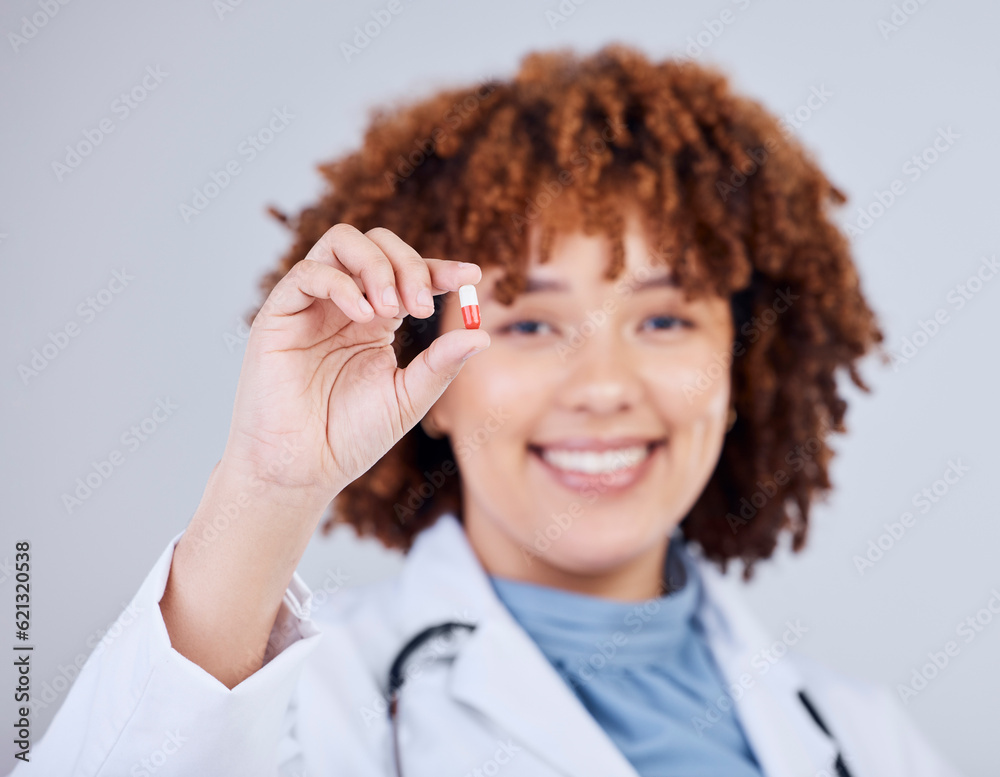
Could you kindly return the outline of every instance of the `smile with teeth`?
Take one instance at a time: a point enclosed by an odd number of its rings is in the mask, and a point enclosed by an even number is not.
[[[654,444],[645,444],[598,452],[592,451],[576,451],[552,448],[543,448],[538,450],[541,457],[552,466],[564,471],[593,475],[609,473],[637,466],[650,455]]]

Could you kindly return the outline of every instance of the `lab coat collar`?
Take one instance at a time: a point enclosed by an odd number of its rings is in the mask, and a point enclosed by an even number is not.
[[[803,679],[787,652],[773,663],[762,658],[761,651],[782,641],[767,632],[752,613],[740,588],[743,584],[731,575],[723,575],[715,564],[707,560],[695,544],[687,548],[696,561],[705,592],[698,616],[710,648],[732,697],[743,728],[765,774],[771,777],[807,777],[833,773],[837,749],[835,743],[815,723],[796,694],[805,688]],[[741,680],[749,679],[749,687],[742,690]]]
[[[402,570],[398,615],[404,641],[430,625],[457,620],[477,623],[477,629],[464,641],[452,667],[450,689],[454,698],[473,707],[505,729],[555,769],[568,775],[599,774],[608,777],[636,777],[640,776],[497,597],[456,516],[447,513],[417,536]],[[758,676],[750,663],[757,652],[774,642],[753,618],[729,580],[699,554],[692,553],[705,586],[699,613],[710,647],[730,688],[739,686],[741,673],[752,674],[755,683],[736,700],[736,708],[752,747],[768,777],[804,777],[832,767],[835,752],[831,742],[812,721],[795,694],[802,683],[790,661],[782,659]]]

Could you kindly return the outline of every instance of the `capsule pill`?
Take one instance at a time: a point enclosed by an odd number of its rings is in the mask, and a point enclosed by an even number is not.
[[[480,312],[476,290],[474,285],[469,284],[460,286],[458,291],[464,325],[466,329],[478,329],[481,323],[480,316]]]

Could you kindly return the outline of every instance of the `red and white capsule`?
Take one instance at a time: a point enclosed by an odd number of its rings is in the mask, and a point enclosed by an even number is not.
[[[469,284],[460,286],[458,291],[464,325],[466,329],[478,329],[480,326],[480,310],[476,290],[474,285]]]

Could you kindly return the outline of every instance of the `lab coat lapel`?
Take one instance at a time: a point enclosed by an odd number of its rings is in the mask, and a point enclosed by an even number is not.
[[[475,621],[478,627],[464,642],[453,663],[450,684],[452,696],[488,717],[556,771],[567,775],[600,774],[604,777],[639,777],[635,770],[499,600],[455,516],[443,514],[433,526],[419,534],[404,566],[399,614],[406,638],[433,624],[451,620]]]
[[[451,687],[454,696],[492,718],[559,772],[569,775],[598,774],[609,777],[638,777],[636,771],[553,668],[528,635],[514,622],[505,622],[499,617],[485,622],[467,644],[454,664]]]
[[[454,698],[486,715],[558,771],[568,775],[599,774],[603,777],[639,777],[634,769],[499,600],[455,516],[448,513],[417,537],[402,571],[398,616],[402,642],[430,625],[459,619],[477,623],[477,629],[466,639],[453,664],[449,688]],[[786,655],[762,674],[752,664],[755,655],[774,642],[752,614],[734,580],[724,576],[693,547],[689,546],[703,582],[703,596],[697,612],[710,648],[728,687],[739,687],[741,675],[749,674],[755,682],[734,704],[751,746],[767,777],[814,777],[825,770],[833,774],[834,745],[812,720],[796,695],[803,681]]]
[[[705,595],[699,613],[709,646],[730,689],[740,687],[741,675],[750,677],[754,683],[735,700],[735,708],[755,754],[768,777],[807,777],[827,773],[832,774],[836,750],[833,742],[812,720],[796,693],[804,687],[802,678],[786,655],[761,672],[753,665],[754,656],[775,641],[752,615],[735,580],[721,574],[716,566],[692,549],[704,586]]]

